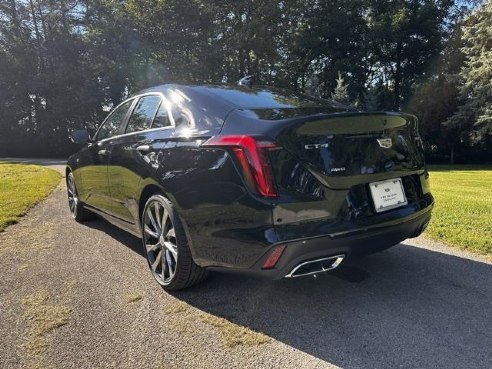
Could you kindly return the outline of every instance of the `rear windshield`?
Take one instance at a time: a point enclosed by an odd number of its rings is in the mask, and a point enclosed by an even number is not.
[[[342,107],[341,105],[331,101],[307,96],[280,89],[265,88],[219,87],[221,88],[209,87],[208,91],[236,105],[249,109],[271,108],[275,109],[290,108],[330,107]]]

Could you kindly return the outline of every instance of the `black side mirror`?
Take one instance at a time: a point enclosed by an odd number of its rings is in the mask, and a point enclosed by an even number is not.
[[[78,144],[86,144],[90,142],[90,137],[89,132],[85,129],[80,129],[72,132],[69,138],[73,143]]]

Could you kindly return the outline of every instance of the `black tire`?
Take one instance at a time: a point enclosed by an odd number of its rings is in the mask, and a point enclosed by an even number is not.
[[[70,211],[73,218],[78,222],[83,222],[94,218],[94,214],[85,208],[83,204],[79,198],[74,176],[72,172],[69,172],[66,177],[67,193]]]
[[[206,277],[207,273],[206,269],[199,267],[194,261],[189,246],[188,240],[181,221],[173,204],[161,194],[155,194],[148,199],[141,215],[142,235],[143,248],[151,272],[158,283],[167,291],[175,291],[187,288],[200,282]]]

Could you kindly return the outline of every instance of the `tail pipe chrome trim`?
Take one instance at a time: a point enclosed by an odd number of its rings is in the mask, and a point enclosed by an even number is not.
[[[311,275],[328,271],[337,268],[345,258],[345,255],[341,254],[343,255],[338,255],[319,259],[306,261],[299,264],[291,270],[292,271],[285,276],[287,278],[294,278],[304,276]]]

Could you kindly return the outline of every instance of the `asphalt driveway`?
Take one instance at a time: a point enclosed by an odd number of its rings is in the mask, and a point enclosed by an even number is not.
[[[141,252],[139,240],[101,220],[79,224],[70,219],[63,182],[50,197],[31,211],[23,221],[0,234],[0,368],[37,367],[72,368],[272,368],[492,368],[492,264],[489,259],[454,250],[422,239],[405,242],[391,249],[343,267],[332,273],[316,277],[273,282],[224,273],[212,273],[204,283],[183,292],[167,294],[154,282]]]

